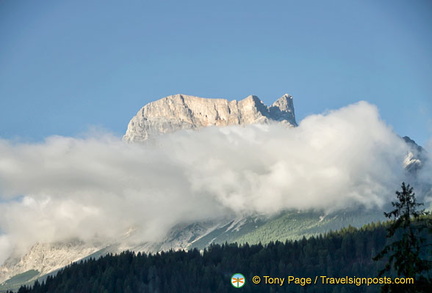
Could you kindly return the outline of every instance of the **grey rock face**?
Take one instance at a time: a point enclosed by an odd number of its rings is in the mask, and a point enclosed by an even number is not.
[[[10,278],[19,274],[33,270],[39,271],[33,278],[33,280],[43,275],[54,271],[81,259],[101,249],[101,247],[90,243],[74,240],[75,241],[51,243],[35,243],[25,255],[19,257],[15,256],[10,256],[0,267],[0,284]],[[0,287],[1,293],[3,288]]]
[[[184,129],[196,129],[209,126],[245,125],[259,123],[268,123],[272,121],[286,124],[290,126],[297,126],[294,110],[292,96],[285,94],[269,107],[263,104],[261,100],[255,96],[249,96],[242,100],[238,101],[229,101],[225,99],[209,99],[178,94],[166,97],[146,105],[130,120],[124,139],[125,141],[134,142],[146,140],[151,137]]]

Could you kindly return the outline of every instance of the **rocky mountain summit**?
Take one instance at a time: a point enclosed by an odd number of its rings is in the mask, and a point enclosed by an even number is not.
[[[343,228],[350,225],[357,227],[375,221],[383,221],[382,210],[357,208],[353,210],[342,210],[327,214],[316,211],[298,211],[288,210],[271,217],[255,215],[235,215],[211,221],[201,221],[175,225],[161,242],[130,242],[128,237],[136,232],[132,228],[123,235],[104,243],[93,241],[85,242],[76,239],[53,243],[36,243],[27,251],[10,255],[0,267],[0,292],[10,289],[16,289],[22,284],[30,284],[37,279],[43,280],[49,274],[53,274],[59,269],[73,262],[90,257],[96,258],[109,253],[116,254],[126,250],[140,252],[155,253],[161,251],[196,248],[201,250],[214,243],[264,243],[277,240],[298,239]],[[257,96],[251,96],[239,101],[230,101],[223,99],[208,99],[183,95],[172,95],[145,105],[130,121],[124,139],[128,142],[140,142],[156,136],[184,129],[197,129],[210,126],[244,125],[262,123],[281,123],[291,127],[297,126],[294,113],[293,100],[290,95],[284,95],[270,106],[266,106]],[[425,150],[408,137],[403,137],[404,142],[409,146],[407,154],[402,163],[410,182],[414,182],[416,188],[426,194],[432,190],[432,186],[417,184],[417,174],[423,167],[427,159]]]
[[[251,95],[240,101],[229,101],[225,99],[209,99],[192,96],[178,94],[163,98],[145,105],[130,121],[124,138],[125,141],[132,142],[145,141],[151,137],[184,129],[196,129],[208,126],[246,125],[250,124],[275,122],[282,123],[292,126],[297,126],[295,116],[292,96],[285,94],[270,106],[266,106],[258,97]]]

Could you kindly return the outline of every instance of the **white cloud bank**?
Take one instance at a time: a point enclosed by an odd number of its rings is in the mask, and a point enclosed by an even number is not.
[[[409,148],[379,117],[376,107],[363,101],[323,115],[312,115],[303,120],[298,128],[291,129],[278,125],[257,125],[244,127],[207,128],[195,132],[185,131],[167,135],[146,144],[129,144],[109,135],[87,138],[51,137],[39,144],[28,144],[0,141],[0,240],[0,263],[7,257],[13,247],[40,242],[57,241],[74,237],[87,240],[97,237],[101,239],[114,239],[132,227],[139,227],[141,241],[159,240],[174,224],[218,218],[229,213],[254,214],[272,214],[288,208],[333,210],[362,204],[367,207],[381,206],[391,198],[404,177],[403,161]],[[430,174],[423,178],[430,181]]]

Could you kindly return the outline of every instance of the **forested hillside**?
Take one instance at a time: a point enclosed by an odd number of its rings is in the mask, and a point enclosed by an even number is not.
[[[30,292],[128,292],[241,292],[379,292],[380,285],[354,284],[362,278],[375,278],[386,263],[386,258],[376,262],[371,259],[386,245],[386,226],[381,224],[371,224],[359,229],[350,227],[338,232],[332,232],[325,235],[297,241],[272,242],[267,245],[240,245],[234,244],[214,245],[203,251],[194,250],[188,251],[172,251],[149,255],[140,253],[126,252],[116,256],[110,255],[73,264],[60,271],[55,277],[49,277],[41,285],[38,281],[32,288],[24,287],[20,288],[19,293]],[[245,285],[241,288],[234,288],[231,284],[231,276],[238,272],[245,276]],[[353,278],[350,285],[333,284],[322,276],[337,278]],[[275,281],[264,276],[285,278],[283,284],[268,284]],[[261,278],[260,285],[253,284],[252,279],[255,275]],[[288,284],[288,276],[305,279],[294,279]],[[306,278],[310,278],[312,284],[293,284],[309,282]],[[425,233],[430,242],[430,234]],[[396,277],[389,274],[383,277]],[[324,279],[328,283],[323,285]]]

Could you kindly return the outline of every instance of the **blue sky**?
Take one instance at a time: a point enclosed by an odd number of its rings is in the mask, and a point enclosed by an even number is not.
[[[285,93],[293,94],[298,122],[309,114],[320,113],[341,107],[360,100],[365,100],[378,106],[382,118],[401,136],[407,135],[424,145],[432,136],[432,2],[427,0],[405,1],[396,0],[364,1],[209,1],[77,0],[73,1],[43,0],[2,0],[0,4],[0,138],[39,141],[50,135],[78,136],[94,126],[104,128],[119,136],[123,134],[131,117],[145,104],[168,95],[180,93],[211,98],[241,99],[250,94],[258,95],[268,105]]]

